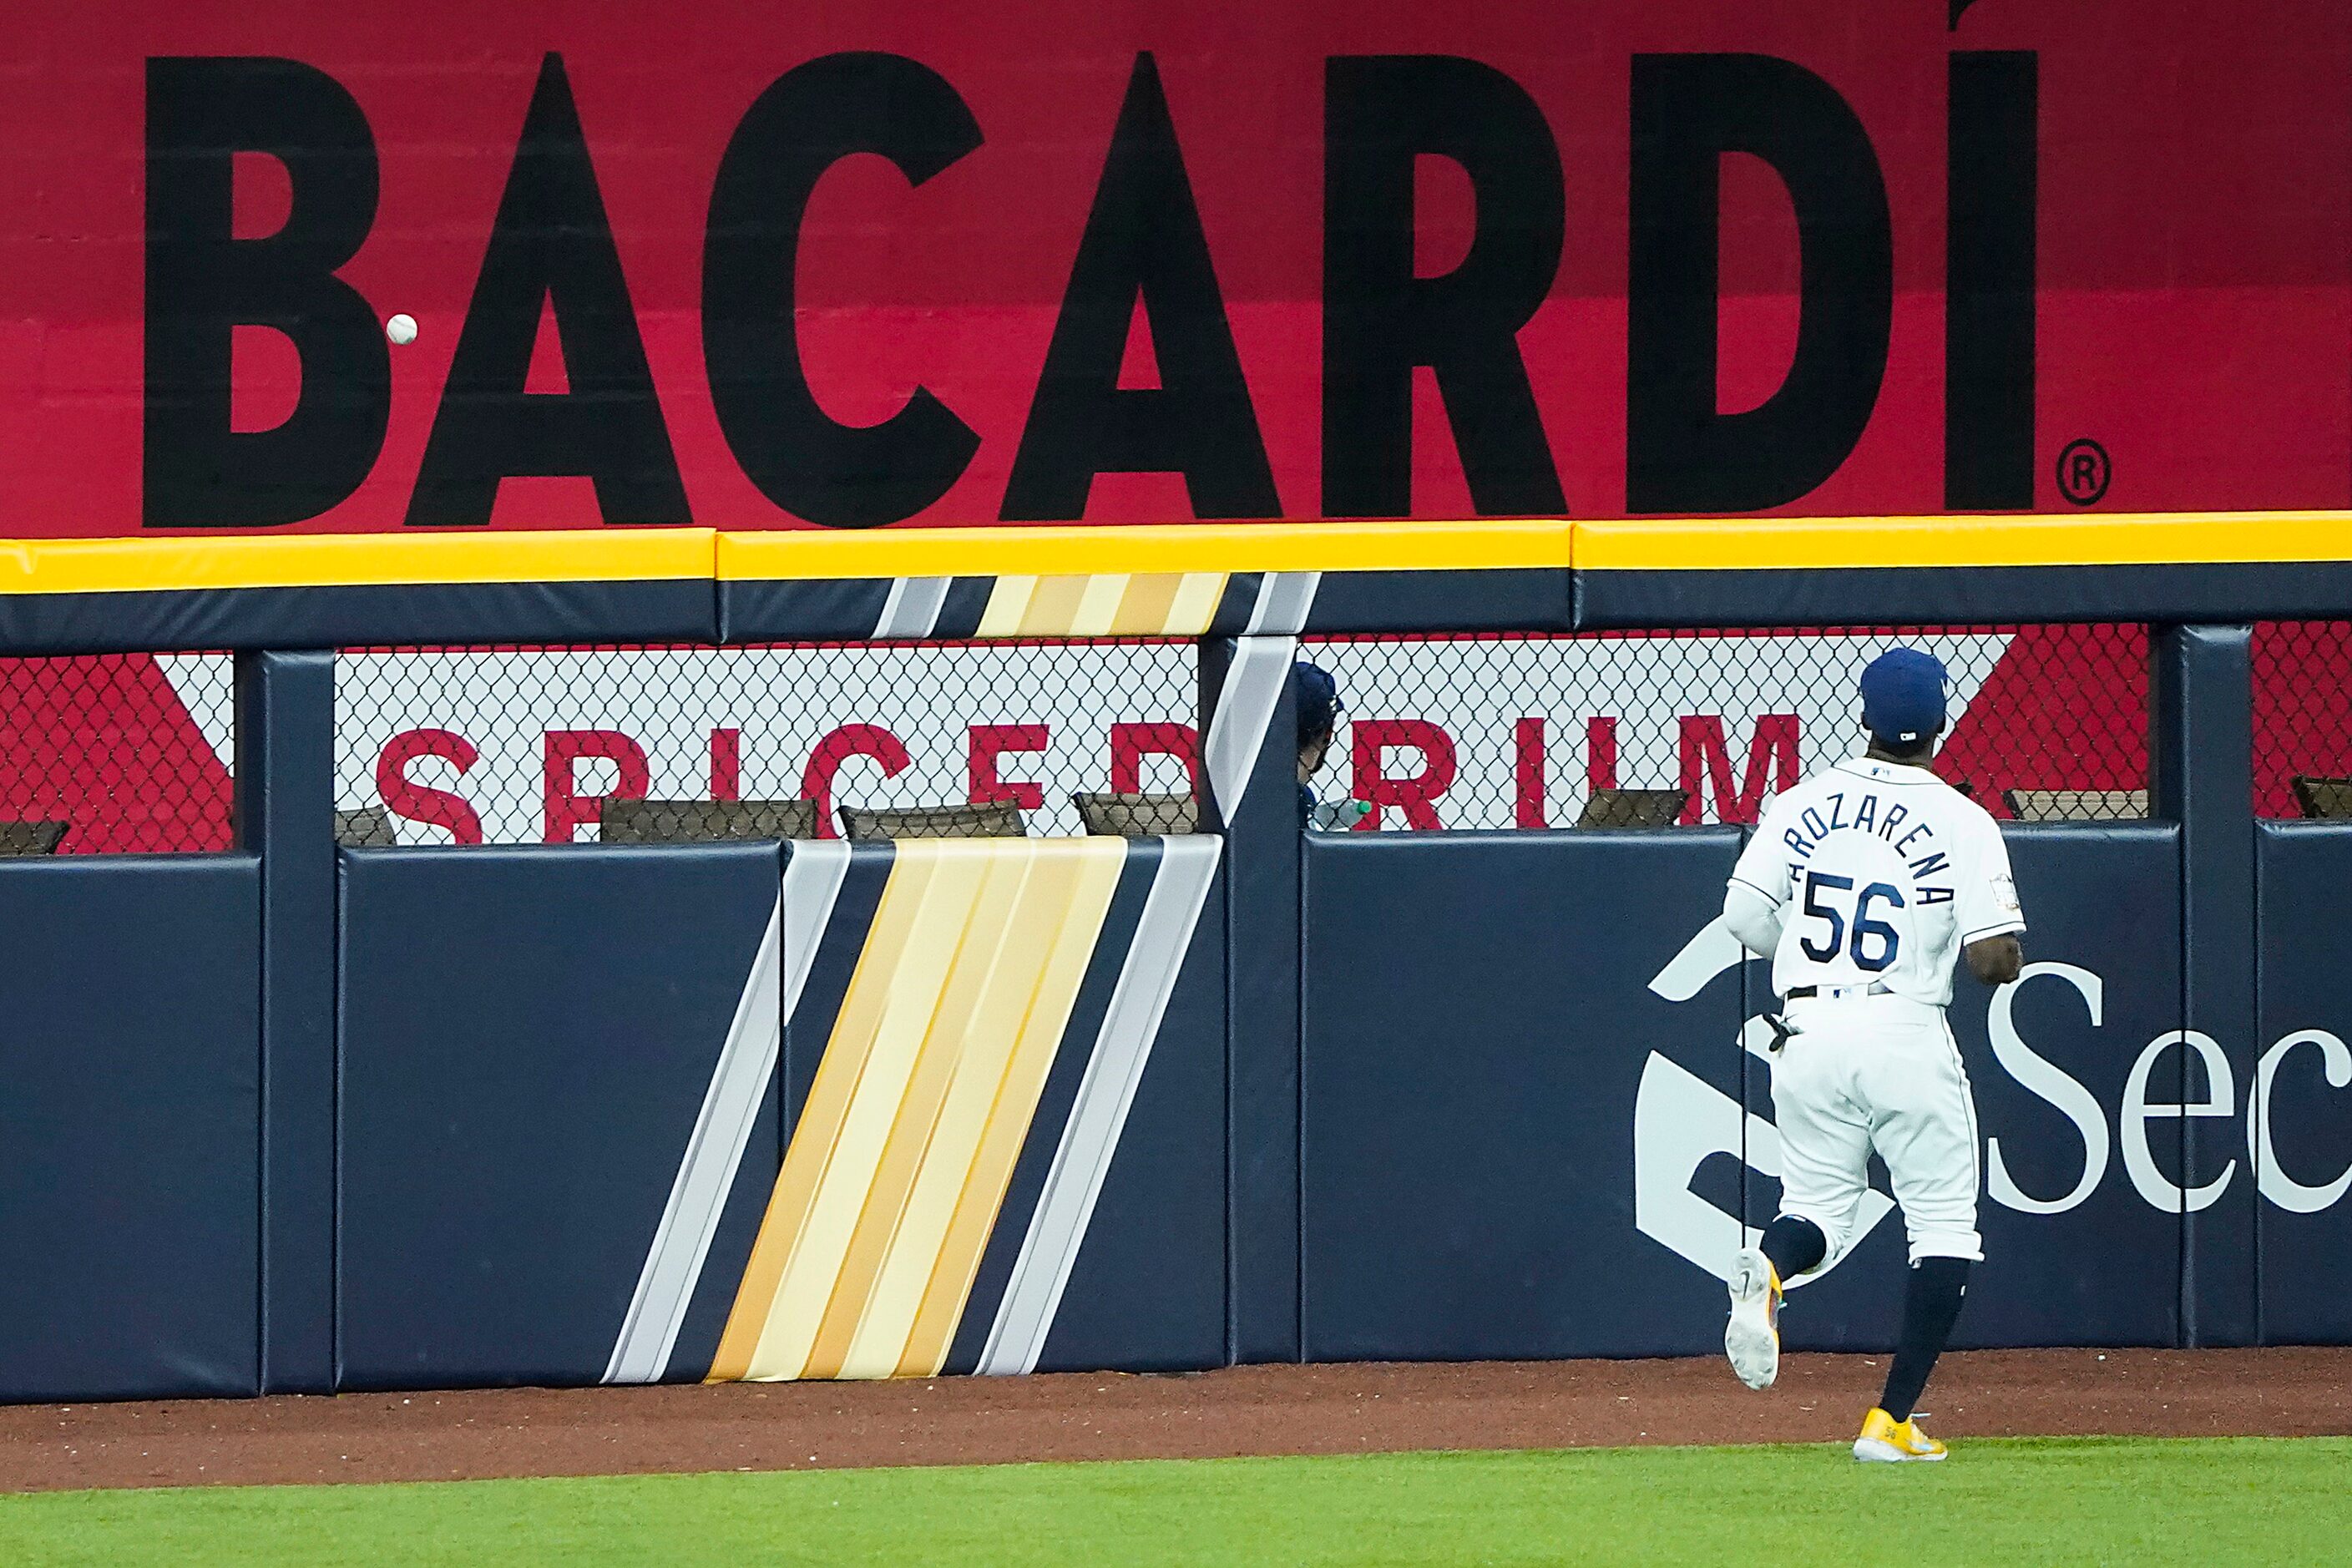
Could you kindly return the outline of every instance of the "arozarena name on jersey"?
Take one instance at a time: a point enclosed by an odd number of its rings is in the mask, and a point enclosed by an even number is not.
[[[1926,884],[1920,879],[1950,870],[1948,856],[1930,847],[1914,850],[1914,844],[1933,845],[1934,826],[1922,820],[1904,828],[1914,814],[1899,800],[1882,805],[1874,790],[1862,794],[1850,821],[1845,816],[1846,792],[1830,795],[1830,811],[1826,818],[1818,808],[1806,807],[1798,816],[1798,826],[1783,830],[1783,841],[1798,858],[1790,862],[1791,877],[1798,875],[1822,842],[1837,831],[1869,833],[1890,845],[1906,862],[1922,904],[1950,902],[1955,895],[1950,884]]]

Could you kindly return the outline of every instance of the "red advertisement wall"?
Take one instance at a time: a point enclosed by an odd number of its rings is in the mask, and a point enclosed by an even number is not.
[[[736,528],[1321,514],[2063,509],[2339,508],[2352,500],[2352,9],[2329,0],[2222,8],[2175,0],[1813,0],[1760,8],[1663,0],[1486,4],[863,5],[250,4],[229,7],[31,0],[0,41],[0,500],[14,535],[103,535],[192,527],[576,526],[688,519]],[[397,311],[420,322],[415,343],[388,346],[380,323]],[[2097,443],[2097,468],[2061,468],[2076,441]]]

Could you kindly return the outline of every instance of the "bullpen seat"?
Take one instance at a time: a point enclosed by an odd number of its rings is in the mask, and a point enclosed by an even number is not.
[[[1661,828],[1676,825],[1689,799],[1689,791],[1675,789],[1601,789],[1592,791],[1577,821],[1577,828]]]
[[[862,808],[845,805],[838,809],[845,834],[852,841],[875,841],[907,838],[1024,837],[1027,829],[1018,808],[1011,802],[999,801],[975,804],[930,805],[899,808]]]
[[[2291,787],[2301,816],[2311,820],[2352,820],[2352,778],[2326,776],[2295,775],[2291,778]]]
[[[2148,816],[2148,794],[2147,790],[2060,790],[2005,789],[2001,795],[2011,815],[2019,821],[2032,823],[2139,820]]]
[[[71,826],[65,821],[0,821],[0,857],[19,858],[54,855]]]
[[[782,800],[606,800],[600,810],[599,842],[613,844],[656,844],[813,838],[818,837],[819,817],[814,801],[801,798]]]
[[[397,842],[388,809],[381,805],[335,812],[333,833],[335,841],[341,847],[394,847]]]
[[[1088,834],[1134,837],[1194,834],[1200,830],[1196,799],[1189,795],[1078,793],[1072,797]]]

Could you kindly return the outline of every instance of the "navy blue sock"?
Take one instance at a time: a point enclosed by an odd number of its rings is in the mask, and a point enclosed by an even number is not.
[[[1784,1215],[1776,1218],[1761,1238],[1760,1248],[1783,1283],[1817,1266],[1826,1255],[1827,1240],[1814,1223],[1799,1215]]]
[[[1928,1257],[1912,1265],[1908,1275],[1900,1341],[1887,1377],[1879,1407],[1898,1421],[1909,1419],[1944,1347],[1964,1300],[1971,1262],[1963,1258]]]

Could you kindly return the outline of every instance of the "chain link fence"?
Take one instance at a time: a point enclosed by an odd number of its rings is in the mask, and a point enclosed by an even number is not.
[[[229,655],[111,654],[0,659],[0,753],[7,763],[0,779],[0,855],[217,851],[232,847],[233,662]]]
[[[844,808],[861,813],[1010,804],[1030,835],[1082,832],[1078,795],[1101,793],[1188,803],[1198,792],[1197,647],[1175,638],[1083,641],[670,647],[370,649],[340,655],[336,677],[339,831],[347,843],[562,843],[608,837],[606,802],[738,803],[761,833],[842,832]],[[2147,814],[2147,641],[2141,625],[1774,629],[1768,632],[1309,638],[1301,652],[1334,676],[1345,710],[1314,789],[1364,830],[1502,829],[1656,821],[1685,824],[1752,822],[1765,797],[1861,745],[1854,683],[1868,659],[1898,642],[1936,652],[1954,677],[1952,724],[1935,766],[2003,819],[2126,820]],[[123,655],[0,659],[0,716],[10,762],[0,803],[0,854],[211,851],[231,847],[235,723],[229,655]],[[2352,621],[2261,623],[2253,635],[2254,798],[2263,816],[2352,817]]]
[[[2352,621],[2297,621],[2256,623],[2251,647],[2252,693],[2252,788],[2256,814],[2267,818],[2352,818]]]
[[[1921,647],[1942,658],[1953,679],[1950,722],[1936,769],[2000,817],[2036,820],[2125,820],[2147,815],[2147,643],[2142,625],[1777,630],[1749,633],[1308,639],[1301,653],[1333,675],[1345,707],[1327,765],[1311,784],[1319,797],[1365,803],[1358,831],[1753,822],[1767,795],[1863,747],[1856,682],[1870,659],[1897,644]]]
[[[713,801],[756,836],[839,835],[854,816],[929,811],[941,831],[1084,832],[1079,796],[1101,792],[1187,803],[1197,792],[1197,647],[1184,640],[770,646],[754,647],[381,649],[347,652],[336,663],[340,829],[350,843],[568,843],[709,827]],[[1953,673],[1952,721],[1937,768],[2004,819],[2119,821],[2147,815],[2147,648],[2144,626],[2099,625],[1788,630],[1752,633],[1307,638],[1301,653],[1334,676],[1345,710],[1314,793],[1334,808],[1318,819],[1370,831],[1752,822],[1768,795],[1861,746],[1855,683],[1868,659],[1899,643],[1934,651]],[[652,803],[625,823],[614,802]]]
[[[766,803],[739,815],[757,836],[842,833],[844,814],[1011,803],[1030,836],[1085,832],[1074,797],[1083,793],[1195,795],[1197,648],[1191,641],[1124,639],[1043,643],[799,645],[730,647],[362,650],[337,657],[337,798],[346,843],[491,844],[592,842],[604,837],[608,801],[677,802],[667,817],[683,826],[686,802]]]

